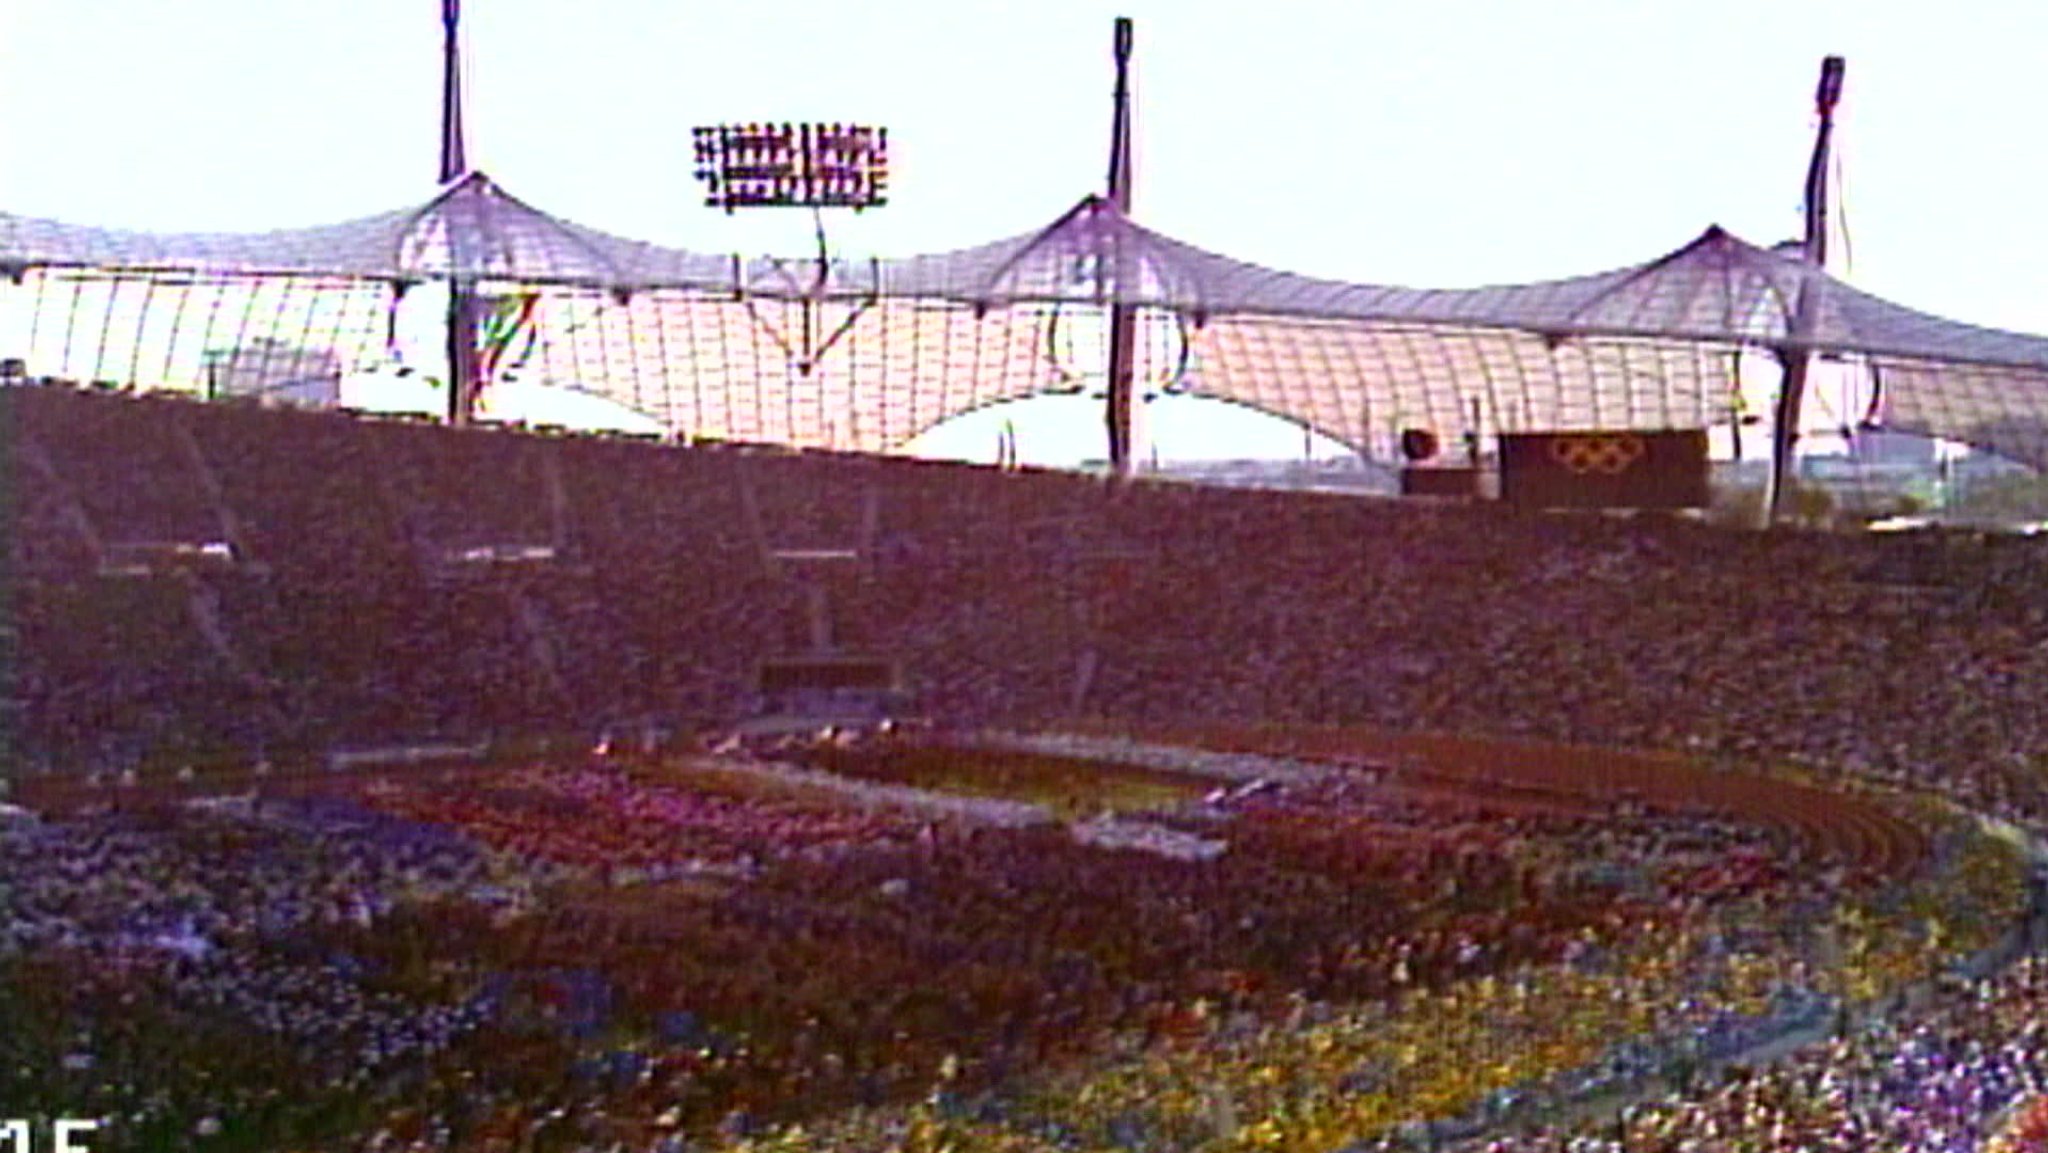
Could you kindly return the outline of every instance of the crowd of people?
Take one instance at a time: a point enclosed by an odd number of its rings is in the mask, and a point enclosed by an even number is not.
[[[364,1085],[427,1061],[482,1025],[487,1009],[480,1001],[368,983],[343,944],[409,899],[469,894],[490,880],[490,864],[475,847],[442,831],[389,820],[352,806],[280,801],[259,806],[227,804],[169,812],[99,812],[0,826],[0,1011],[9,1025],[0,1035],[0,1096],[20,1115],[103,1117],[125,1148],[179,1147],[193,1125],[227,1126],[223,1147],[265,1147],[253,1133],[316,1124],[317,1086]]]
[[[1849,985],[1862,970],[1888,963],[1863,950],[1896,944],[1911,935],[1912,914],[1866,924],[1834,949],[1774,948],[1772,939],[1791,941],[1832,906],[1809,893],[1765,891],[1715,907],[1712,916],[1655,918],[1633,923],[1596,949],[1574,950],[1557,964],[1494,969],[1482,943],[1500,939],[1492,932],[1450,941],[1432,959],[1442,980],[1397,987],[1348,1005],[1306,998],[1269,1017],[1217,1009],[1178,1023],[1189,1043],[1132,1050],[1129,1060],[1082,1072],[1000,1108],[946,1085],[923,1113],[858,1116],[812,1130],[789,1149],[1364,1149],[1358,1134],[1389,1132],[1388,1149],[1447,1144],[1456,1133],[1503,1124],[1531,1100],[1566,1111],[1662,1078],[1704,1080],[1713,1063],[1767,1041],[1826,1034],[1850,1002],[1806,984]],[[1958,865],[1939,890],[1950,901],[1971,889],[1965,878],[2003,871],[1982,860]],[[1678,849],[1703,835],[1694,828],[1640,831],[1640,837]],[[1479,1124],[1425,1125],[1423,1120],[1469,1109],[1481,1101]],[[1959,944],[1920,941],[1917,972]],[[2011,915],[2010,891],[1976,911],[1987,922]],[[1407,956],[1376,957],[1400,976]],[[1668,908],[1685,908],[1688,895],[1673,891]],[[1461,962],[1482,966],[1457,980]],[[1562,848],[1581,853],[1585,847],[1567,837]]]
[[[2037,956],[2023,959],[1995,978],[1942,980],[1926,1004],[1899,1020],[1878,1020],[1807,1047],[1770,1064],[1730,1068],[1709,1084],[1652,1098],[1612,1116],[1505,1137],[1488,1137],[1453,1146],[1447,1153],[1682,1153],[1852,1153],[1880,1149],[1902,1153],[1958,1153],[1990,1149],[2004,1133],[2025,1134],[2026,1117],[2018,1110],[2048,1089],[2048,966]]]
[[[186,741],[257,747],[578,732],[656,717],[679,729],[727,719],[752,698],[756,661],[829,643],[898,655],[923,706],[950,719],[1084,715],[1371,723],[1812,762],[1869,776],[1903,777],[2041,809],[2031,768],[2048,754],[2048,728],[2025,689],[2048,671],[2048,602],[2036,578],[2046,544],[1958,535],[1745,534],[1664,519],[1528,516],[1503,509],[1216,489],[842,456],[427,428],[334,416],[38,388],[1,395],[40,469],[17,460],[21,736],[34,761],[53,766]],[[108,587],[82,559],[124,541],[199,542],[227,537],[244,563]],[[102,475],[102,456],[164,461],[184,479],[137,504]],[[855,554],[843,569],[775,559],[789,549]],[[65,640],[98,632],[140,642],[81,649]],[[818,621],[811,585],[829,589],[828,620]],[[192,596],[192,579],[219,589],[213,601]]]
[[[706,871],[748,870],[780,857],[829,859],[854,848],[867,849],[910,841],[922,827],[909,814],[774,797],[740,789],[738,780],[727,780],[727,793],[715,792],[721,782],[700,775],[674,786],[633,781],[617,772],[591,767],[528,767],[473,775],[459,787],[442,782],[374,779],[353,790],[363,803],[408,821],[454,829],[481,844],[611,881],[659,879]]]
[[[1688,1083],[1630,1116],[1627,1148],[1978,1148],[2037,1085],[2039,969],[1947,989],[1893,1023],[1725,1083],[1693,1077],[1702,1057],[1747,1046],[1765,1021],[1805,1025],[1983,945],[2016,913],[2011,861],[1883,788],[1936,793],[2027,831],[2048,833],[2048,597],[2037,580],[2044,544],[1955,535],[1738,534],[1672,519],[1528,516],[1500,508],[1249,492],[842,456],[424,428],[338,416],[37,388],[0,391],[12,435],[8,741],[45,776],[167,777],[202,762],[269,765],[340,747],[550,742],[576,753],[466,784],[419,777],[169,814],[105,813],[0,831],[0,1011],[4,1102],[118,1118],[138,1145],[271,1148],[281,1132],[388,1148],[631,1148],[798,1140],[773,1125],[810,1121],[805,1149],[967,1133],[993,1147],[1302,1147],[1488,1105],[1575,1074],[1578,1098],[1654,1075]],[[803,770],[780,769],[780,795],[653,779],[581,755],[619,733],[683,734],[745,715],[761,658],[852,646],[899,659],[921,709],[959,729],[1066,721],[1360,724],[1678,752],[1730,768],[1801,765],[1813,784],[1918,830],[1878,862],[1833,859],[1793,821],[1557,791],[1544,801],[1366,768],[1330,774],[1265,757],[1202,801],[1072,829],[964,805],[906,808],[878,782],[802,804]],[[1513,1139],[1501,1148],[1608,1148],[1603,1118]]]
[[[1681,1030],[1743,1043],[1771,1020],[1844,1003],[1815,928],[1845,899],[1885,907],[1885,890],[1830,892],[1830,846],[1787,847],[1740,821],[1564,793],[1540,801],[1401,784],[1373,772],[1240,755],[1186,761],[1220,786],[1148,819],[1226,847],[1198,860],[1076,838],[1057,826],[845,806],[843,794],[796,800],[804,769],[719,793],[609,758],[578,766],[323,782],[310,795],[226,800],[17,825],[0,842],[11,964],[0,997],[36,1008],[10,1038],[8,1097],[52,1114],[105,1109],[128,1142],[175,1132],[199,1148],[275,1148],[281,1133],[355,1148],[676,1148],[683,1142],[798,1141],[791,1148],[867,1149],[905,1124],[904,1104],[937,1092],[948,1126],[969,1125],[995,1141],[1182,1147],[1242,1131],[1366,1132],[1576,1069],[1581,1092],[1664,1068],[1668,1053],[1615,1041]],[[2010,902],[1962,883],[1940,853],[1892,886],[1931,884],[1964,925],[2002,923]],[[1842,969],[1878,963],[1861,952],[1888,935],[1911,939],[1911,901],[1884,924],[1840,922]],[[636,843],[671,850],[634,868],[589,868]],[[160,1089],[148,1070],[171,1060],[198,1074]],[[258,1068],[202,1055],[234,1036]],[[1941,955],[1981,941],[1916,942]]]

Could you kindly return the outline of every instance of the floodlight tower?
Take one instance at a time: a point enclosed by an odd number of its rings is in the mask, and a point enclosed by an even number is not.
[[[1816,96],[1819,123],[1805,184],[1805,226],[1801,256],[1814,271],[1824,271],[1826,263],[1828,186],[1827,167],[1830,158],[1835,110],[1841,97],[1845,73],[1845,58],[1838,56],[1825,57]],[[1771,467],[1764,508],[1764,524],[1774,524],[1793,469],[1805,391],[1814,353],[1808,347],[1781,349],[1779,356],[1784,372],[1774,411]],[[1796,341],[1809,341],[1818,322],[1819,286],[1814,279],[1803,281],[1794,310],[1791,333]]]
[[[1134,370],[1136,339],[1136,311],[1124,300],[1135,280],[1130,254],[1125,251],[1122,230],[1118,232],[1112,267],[1113,296],[1109,315],[1106,422],[1111,472],[1120,477],[1129,475],[1133,467]],[[1119,16],[1114,25],[1113,57],[1116,70],[1107,197],[1118,213],[1128,217],[1132,201],[1132,151],[1129,76],[1134,36],[1132,19]]]
[[[888,132],[886,128],[842,123],[753,123],[696,127],[693,132],[697,178],[706,185],[706,206],[732,213],[742,208],[797,207],[811,210],[817,247],[813,281],[798,292],[803,328],[800,346],[792,349],[779,331],[770,333],[794,358],[800,373],[808,375],[826,350],[847,331],[873,298],[856,302],[851,313],[833,333],[823,334],[819,307],[826,297],[832,268],[823,219],[824,208],[850,208],[856,213],[887,204],[888,166]]]

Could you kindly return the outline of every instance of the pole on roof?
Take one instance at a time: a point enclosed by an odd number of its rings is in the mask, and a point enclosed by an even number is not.
[[[460,0],[442,0],[442,20],[444,35],[444,65],[439,182],[444,185],[458,179],[467,172],[460,85],[459,42]]]
[[[1805,230],[1802,247],[1803,258],[1814,271],[1826,270],[1828,186],[1827,173],[1836,107],[1840,101],[1845,73],[1845,58],[1831,55],[1824,59],[1816,96],[1819,124],[1805,184]],[[1793,473],[1803,402],[1813,356],[1809,348],[1781,350],[1783,377],[1774,412],[1771,470],[1764,508],[1764,524],[1775,523]],[[1793,334],[1800,339],[1809,339],[1818,321],[1818,281],[1810,278],[1802,283],[1795,306]]]
[[[1110,463],[1115,476],[1128,476],[1133,469],[1134,377],[1136,319],[1133,307],[1120,301],[1134,284],[1130,254],[1125,250],[1123,230],[1117,229],[1113,261],[1113,294],[1110,312],[1106,422]],[[1116,75],[1113,102],[1111,154],[1106,197],[1117,213],[1127,217],[1131,209],[1132,157],[1129,76],[1133,45],[1133,20],[1124,16],[1115,20],[1113,49]]]
[[[463,239],[452,232],[448,237],[450,272],[447,324],[447,384],[446,417],[451,425],[469,424],[473,414],[477,375],[475,285],[462,266]],[[468,175],[462,103],[459,37],[460,0],[442,0],[441,11],[444,36],[442,105],[439,180],[444,187]]]

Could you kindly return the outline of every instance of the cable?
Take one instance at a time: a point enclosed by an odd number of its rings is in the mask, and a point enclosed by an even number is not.
[[[1849,224],[1846,184],[1846,167],[1841,151],[1838,146],[1834,153],[1836,214],[1841,238],[1842,264],[1842,279],[1847,280],[1853,276],[1853,246]]]

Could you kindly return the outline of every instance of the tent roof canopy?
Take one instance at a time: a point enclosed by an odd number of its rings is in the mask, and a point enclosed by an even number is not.
[[[247,233],[159,233],[96,228],[0,213],[0,267],[19,269],[50,267],[221,275],[294,275],[372,279],[402,282],[461,276],[617,288],[730,288],[731,260],[630,240],[553,217],[510,195],[483,173],[474,172],[450,184],[425,204],[326,226]]]
[[[1850,287],[1794,256],[1749,244],[1715,226],[1674,252],[1633,267],[1553,281],[1468,289],[1430,290],[1316,279],[1235,260],[1143,228],[1101,196],[1088,196],[1040,231],[962,250],[861,264],[834,261],[822,291],[830,296],[918,298],[985,308],[1023,304],[1114,303],[1186,313],[1199,320],[1225,315],[1513,330],[1561,339],[1602,337],[1713,342],[2048,370],[2048,338],[1968,326],[1896,305]],[[0,268],[62,267],[223,275],[296,275],[414,281],[454,276],[634,291],[663,288],[792,298],[818,290],[809,275],[792,275],[792,262],[705,254],[624,238],[549,215],[510,195],[483,173],[470,173],[422,205],[328,226],[250,233],[158,233],[101,229],[0,213]],[[1796,323],[1800,301],[1811,293],[1810,327]]]
[[[1793,253],[1757,247],[1715,226],[1670,253],[1631,267],[1545,282],[1451,290],[1430,290],[1319,279],[1236,260],[1143,228],[1099,195],[1084,198],[1043,229],[976,247],[898,259],[829,262],[821,285],[809,261],[743,260],[632,240],[551,216],[510,195],[481,173],[471,173],[417,206],[329,226],[255,233],[154,233],[100,229],[0,213],[0,273],[65,267],[144,275],[328,277],[405,283],[451,277],[602,289],[622,294],[664,289],[712,297],[910,299],[979,310],[1112,303],[1179,314],[1199,324],[1227,319],[1242,342],[1246,327],[1293,328],[1295,341],[1335,339],[1311,333],[1342,328],[1349,353],[1374,364],[1406,364],[1426,332],[1445,381],[1471,372],[1524,373],[1545,348],[1565,358],[1575,349],[1634,344],[1726,352],[1742,347],[1866,358],[1880,374],[1893,426],[1997,447],[2048,464],[2048,338],[1967,325],[1896,305],[1841,283]],[[1468,364],[1446,351],[1452,345],[1493,348]],[[1695,394],[1717,386],[1703,370],[1690,379]],[[1239,401],[1284,407],[1275,397],[1246,394]],[[1579,387],[1560,375],[1557,390]],[[1327,427],[1329,415],[1302,419]]]
[[[2048,369],[2048,339],[1970,326],[1898,306],[1857,290],[1792,255],[1751,245],[1715,225],[1678,250],[1636,266],[1567,279],[1471,289],[1425,290],[1310,278],[1235,260],[1156,233],[1126,219],[1106,199],[1091,196],[1039,232],[955,252],[882,262],[882,295],[949,300],[982,307],[1027,303],[1118,303],[1185,313],[1200,319],[1228,315],[1523,331],[1561,339],[1597,337],[1692,341],[1961,361],[1967,363]],[[1800,330],[1799,303],[1810,292],[1814,311],[1810,329]]]

